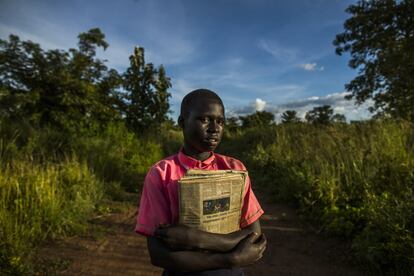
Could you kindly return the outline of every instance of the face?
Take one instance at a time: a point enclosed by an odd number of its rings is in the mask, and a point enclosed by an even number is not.
[[[184,147],[187,153],[193,155],[207,152],[214,151],[220,142],[223,133],[224,125],[224,110],[222,105],[218,101],[209,99],[210,100],[205,100],[201,99],[196,101],[194,106],[191,108],[187,118],[182,118],[180,124],[183,129],[185,146]]]

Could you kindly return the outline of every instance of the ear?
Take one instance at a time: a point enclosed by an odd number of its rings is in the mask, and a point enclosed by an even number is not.
[[[184,129],[185,124],[184,121],[184,117],[180,115],[178,118],[178,124],[181,129]]]

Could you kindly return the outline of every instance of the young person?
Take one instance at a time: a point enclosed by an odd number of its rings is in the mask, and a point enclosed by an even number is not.
[[[188,169],[219,170],[229,169],[236,170],[246,170],[245,166],[237,159],[214,153],[222,137],[225,120],[223,102],[217,94],[207,89],[199,89],[191,92],[185,96],[181,104],[181,111],[178,121],[184,136],[184,145],[178,153],[160,161],[151,168],[145,179],[135,231],[147,236],[148,248],[152,264],[165,269],[163,275],[244,275],[240,267],[252,264],[261,258],[266,246],[266,238],[261,232],[259,217],[264,213],[251,188],[251,181],[247,178],[243,199],[243,203],[240,226],[241,230],[228,234],[214,234],[177,224],[179,210],[177,182],[183,177]]]

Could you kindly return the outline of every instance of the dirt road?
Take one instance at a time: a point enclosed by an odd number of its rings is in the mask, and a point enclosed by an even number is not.
[[[40,261],[39,274],[80,275],[161,275],[161,269],[154,267],[150,264],[145,238],[133,232],[136,213],[134,203],[126,204],[116,212],[96,219],[91,222],[91,229],[88,235],[66,239],[43,247],[38,254]],[[262,228],[268,239],[268,246],[264,256],[258,263],[245,269],[246,275],[364,275],[348,262],[349,253],[344,245],[336,241],[323,239],[308,231],[301,224],[293,209],[281,204],[271,203],[263,193],[257,192],[258,197],[266,213],[262,218]]]

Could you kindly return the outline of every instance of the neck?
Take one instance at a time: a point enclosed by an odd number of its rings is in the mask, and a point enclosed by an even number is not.
[[[211,152],[210,151],[204,152],[199,152],[193,149],[190,149],[192,148],[185,145],[184,144],[183,151],[184,153],[189,156],[193,158],[198,160],[203,161],[207,159],[211,156]]]

